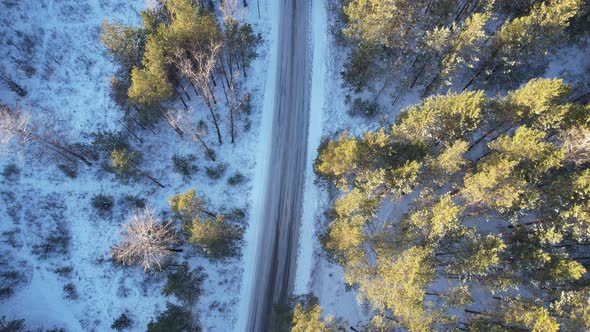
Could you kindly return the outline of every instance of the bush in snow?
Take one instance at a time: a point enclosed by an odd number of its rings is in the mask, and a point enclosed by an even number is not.
[[[167,296],[172,295],[176,296],[181,301],[186,304],[191,305],[197,300],[202,291],[201,286],[202,283],[206,277],[202,267],[200,267],[192,271],[189,271],[188,266],[185,264],[168,273],[166,283],[162,290],[162,293]]]
[[[65,267],[58,268],[54,270],[55,273],[62,277],[69,277],[71,274],[73,270],[73,267],[71,266],[63,266]]]
[[[239,172],[236,172],[235,174],[228,178],[228,184],[233,186],[236,185],[244,183],[247,179],[244,175]]]
[[[92,207],[100,214],[107,214],[111,212],[114,205],[114,201],[112,196],[100,194],[98,194],[93,197],[91,201]]]
[[[6,180],[12,181],[16,180],[20,174],[20,169],[14,164],[9,164],[4,167],[2,174],[3,176]]]
[[[375,100],[364,100],[360,98],[354,98],[350,111],[350,115],[358,115],[367,117],[371,117],[375,115],[379,110],[379,103]]]
[[[94,139],[92,145],[98,150],[104,153],[109,153],[114,150],[124,150],[130,148],[129,144],[125,135],[120,132],[98,132],[93,134]]]
[[[170,303],[167,303],[167,310],[163,312],[158,316],[156,321],[150,322],[147,327],[147,332],[162,332],[177,331],[181,332],[198,331],[202,331],[197,319],[193,317],[191,311]]]
[[[133,209],[142,209],[146,207],[146,201],[144,198],[134,195],[125,195],[120,201],[120,203],[128,208]]]
[[[224,164],[220,163],[215,166],[211,167],[206,167],[206,175],[210,178],[214,180],[220,179],[224,174],[227,168],[228,167]]]
[[[191,175],[198,171],[198,167],[193,163],[196,159],[195,155],[190,154],[184,157],[177,154],[172,155],[173,170],[177,173],[183,176],[183,180],[187,181],[191,179]]]
[[[26,282],[26,277],[23,273],[16,270],[6,270],[0,273],[0,300],[6,299],[13,295],[16,287]]]
[[[0,318],[0,332],[17,332],[24,331],[25,329],[25,321],[24,319],[6,320],[6,316],[2,316],[2,318]]]
[[[33,254],[37,255],[41,258],[45,259],[50,257],[53,255],[64,255],[68,254],[71,237],[68,230],[66,230],[63,226],[59,226],[53,233],[43,239],[45,240],[40,244],[36,244],[32,246],[32,250]]]
[[[77,170],[75,166],[63,164],[59,164],[58,167],[59,170],[62,171],[63,174],[72,179],[75,179],[77,176]]]
[[[240,208],[234,208],[229,211],[229,212],[224,214],[224,217],[228,220],[234,222],[241,222],[245,219],[246,215],[246,211],[244,209]]]
[[[122,313],[117,319],[115,319],[111,326],[111,328],[117,331],[124,331],[122,330],[129,329],[132,325],[132,321],[126,313]]]
[[[79,297],[79,295],[75,286],[73,283],[69,283],[65,285],[64,285],[63,289],[65,294],[64,297],[68,300],[77,300]]]

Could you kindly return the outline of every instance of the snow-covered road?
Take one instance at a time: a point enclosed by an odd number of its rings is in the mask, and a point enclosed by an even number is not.
[[[258,233],[246,240],[256,240],[257,246],[251,268],[246,266],[245,275],[251,270],[252,277],[244,279],[245,295],[248,302],[247,314],[243,312],[236,328],[247,331],[265,331],[277,326],[274,309],[287,304],[294,285],[295,264],[297,253],[297,236],[301,219],[303,184],[304,186],[308,134],[311,63],[309,39],[309,17],[310,6],[308,1],[292,0],[283,0],[278,5],[278,28],[275,90],[270,147],[265,168],[265,188],[254,198],[262,202],[258,215],[259,221],[255,223]]]

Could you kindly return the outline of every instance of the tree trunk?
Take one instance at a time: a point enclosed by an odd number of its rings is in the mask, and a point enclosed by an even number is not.
[[[213,104],[217,105],[217,101],[214,93],[210,85],[207,82],[207,89],[208,89],[210,94],[212,98]]]
[[[201,212],[206,214],[212,217],[216,217],[218,215],[214,213],[205,209],[201,208],[197,209]]]
[[[235,142],[235,132],[234,115],[234,106],[230,107],[230,127],[231,137],[231,144],[234,144]]]
[[[139,137],[128,127],[121,121],[119,121],[122,126],[135,138],[141,143],[144,143],[142,139]]]
[[[420,70],[414,79],[410,86],[410,90],[411,89],[414,87],[418,80],[420,78],[426,67],[426,64],[424,64],[421,68]]]
[[[178,96],[185,108],[186,109],[188,109],[188,106],[184,100],[182,96],[178,91],[176,87],[173,88],[173,89],[176,95]]]
[[[210,104],[211,103],[207,103],[209,107],[210,113],[213,119],[214,126],[215,126],[219,144],[223,144],[220,129],[219,127],[217,118]]]
[[[211,153],[212,151],[204,141],[201,137],[200,135],[195,132],[193,134],[197,139],[204,147],[207,155],[211,157],[212,161],[216,161],[216,160],[213,153]]]
[[[166,187],[157,180],[148,174],[144,172],[138,168],[135,168],[141,175],[147,178],[159,186],[159,187],[164,188]]]
[[[189,80],[190,84],[191,85],[194,92],[197,97],[199,94],[197,90],[192,81],[193,80]]]

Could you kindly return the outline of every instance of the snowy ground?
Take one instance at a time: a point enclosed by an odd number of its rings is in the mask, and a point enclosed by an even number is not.
[[[178,302],[172,297],[165,298],[161,293],[165,273],[147,274],[139,268],[122,268],[110,262],[109,247],[118,241],[119,224],[128,220],[130,208],[125,196],[139,196],[165,219],[170,214],[167,200],[171,195],[194,188],[208,200],[210,210],[225,212],[238,207],[250,212],[256,197],[251,196],[260,140],[263,102],[266,76],[268,71],[270,22],[265,1],[261,1],[261,20],[254,2],[245,18],[266,39],[260,51],[261,55],[252,66],[245,90],[251,92],[253,105],[250,130],[245,129],[245,114],[241,118],[236,145],[215,146],[213,135],[208,139],[217,151],[217,163],[206,160],[198,143],[179,137],[163,122],[153,130],[135,131],[144,142],[130,141],[135,148],[144,154],[143,168],[166,186],[163,190],[144,180],[123,184],[101,168],[101,161],[91,168],[78,165],[76,178],[71,179],[57,169],[58,164],[72,164],[31,144],[19,153],[4,154],[0,160],[0,172],[13,163],[20,173],[0,175],[0,231],[2,235],[0,269],[17,271],[22,277],[12,296],[0,299],[0,315],[12,319],[25,319],[28,328],[65,328],[72,331],[106,331],[120,314],[127,311],[134,322],[133,330],[144,331],[147,323],[165,308],[166,302]],[[44,119],[71,142],[89,143],[93,132],[100,130],[123,130],[120,123],[123,114],[110,99],[107,86],[115,67],[107,58],[98,39],[103,20],[116,20],[129,24],[140,24],[139,12],[145,8],[144,0],[42,1],[5,1],[0,2],[0,73],[9,77],[28,91],[26,97],[20,97],[2,85],[0,89],[0,100],[12,107],[16,105],[31,112],[35,120]],[[208,276],[203,285],[204,292],[195,308],[205,331],[230,330],[236,321],[244,261],[239,257],[220,262],[211,262],[187,249],[176,261],[186,261],[193,267],[202,266]],[[188,182],[172,171],[172,154],[196,154],[197,173]],[[115,205],[111,215],[100,215],[92,209],[90,201],[97,193],[114,196]],[[213,180],[205,176],[205,167],[225,163],[228,167],[221,179]],[[238,171],[250,179],[244,184],[229,187],[226,179]],[[69,283],[75,284],[78,299],[66,300],[63,286]],[[45,243],[50,235],[55,249],[43,258],[38,245]],[[229,121],[222,109],[221,129],[228,137]],[[202,118],[208,121],[204,112],[189,113],[193,123]],[[191,106],[196,110],[205,110],[198,98],[193,98]],[[68,274],[64,266],[73,268]],[[60,248],[59,241],[67,244]]]

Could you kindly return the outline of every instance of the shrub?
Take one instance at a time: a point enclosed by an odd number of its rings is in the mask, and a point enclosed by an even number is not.
[[[367,117],[371,117],[375,115],[379,110],[379,105],[377,101],[364,100],[360,98],[355,98],[351,107],[350,114],[353,115],[358,115]]]
[[[243,221],[246,217],[246,213],[244,209],[240,208],[234,208],[228,213],[224,214],[224,216],[228,221],[239,222]]]
[[[62,227],[58,227],[58,229],[44,239],[44,241],[40,244],[36,244],[32,246],[32,253],[38,256],[43,259],[46,259],[55,254],[60,255],[66,255],[69,250],[69,245],[71,237],[68,231]]]
[[[91,201],[92,207],[100,214],[106,214],[111,212],[114,205],[114,201],[112,196],[100,194],[98,194],[93,197]]]
[[[116,319],[115,319],[111,326],[111,328],[117,331],[122,331],[131,327],[132,325],[132,320],[124,313],[123,313]]]
[[[200,267],[190,272],[187,265],[183,265],[175,271],[168,273],[166,285],[162,288],[162,293],[167,296],[174,295],[181,301],[186,304],[192,305],[198,298],[202,291],[201,286],[206,277],[202,267]]]
[[[138,168],[141,163],[143,159],[141,152],[130,149],[116,149],[111,151],[111,167],[118,177],[123,180],[128,180],[132,178],[138,178],[141,176]]]
[[[9,271],[0,272],[0,299],[4,299],[8,298],[14,294],[14,290],[20,285],[26,283],[27,279],[25,274],[16,270],[7,270]]]
[[[2,318],[0,318],[0,332],[17,332],[24,331],[25,329],[25,321],[24,319],[6,320],[6,316],[2,316]]]
[[[79,295],[74,284],[73,283],[69,283],[65,285],[64,285],[63,289],[65,294],[65,299],[70,300],[77,300],[79,297]]]
[[[197,321],[193,317],[190,311],[174,304],[168,303],[167,306],[167,310],[160,314],[155,322],[151,321],[147,327],[147,332],[166,332],[173,331],[182,332],[201,331],[201,328]]]
[[[65,267],[58,268],[54,270],[55,273],[62,277],[69,277],[71,274],[73,270],[73,267],[71,266],[63,266]]]
[[[58,167],[59,170],[62,171],[63,174],[72,179],[75,179],[77,176],[77,170],[75,166],[68,165],[64,164],[59,164]]]
[[[228,167],[224,164],[220,163],[215,166],[211,167],[206,167],[206,173],[208,177],[214,180],[220,179],[224,174],[227,168]]]
[[[196,159],[195,155],[190,154],[184,157],[177,154],[172,155],[173,166],[173,170],[177,173],[183,176],[184,181],[191,179],[191,175],[198,171],[198,167],[193,163]]]
[[[214,150],[212,149],[206,149],[205,152],[205,157],[211,160],[215,161],[216,159],[216,154]]]
[[[233,186],[236,185],[244,183],[247,179],[244,175],[239,172],[236,172],[235,174],[228,178],[228,184]]]
[[[134,208],[139,209],[141,209],[145,208],[146,204],[146,200],[143,198],[138,196],[132,195],[127,195],[123,197],[122,202],[123,204],[132,209]]]
[[[98,132],[93,134],[94,139],[92,145],[100,151],[107,153],[109,153],[114,150],[126,150],[130,149],[130,147],[126,137],[120,132]]]
[[[2,174],[3,175],[5,179],[12,181],[16,180],[20,174],[20,169],[14,164],[9,164],[4,167]]]

